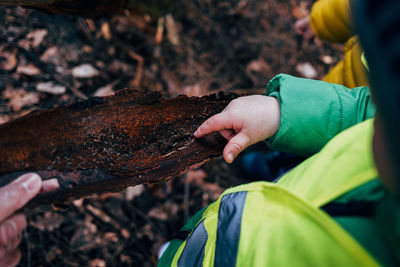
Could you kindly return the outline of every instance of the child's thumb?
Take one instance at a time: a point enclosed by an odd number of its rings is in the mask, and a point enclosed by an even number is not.
[[[238,154],[250,145],[251,145],[251,140],[247,134],[240,132],[231,139],[230,140],[226,146],[225,146],[223,154],[225,161],[229,163],[232,163],[234,159],[238,156]]]

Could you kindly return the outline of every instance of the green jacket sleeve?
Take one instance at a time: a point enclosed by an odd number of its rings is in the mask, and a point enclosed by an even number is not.
[[[343,86],[329,83],[321,81],[299,78],[284,74],[279,74],[272,79],[268,84],[266,90],[266,95],[276,97],[280,103],[281,107],[281,113],[280,126],[278,132],[266,141],[272,148],[279,151],[301,155],[308,156],[318,152],[329,140],[342,131],[350,127],[375,115],[375,107],[372,102],[369,88],[365,87],[358,87],[353,89],[349,89]]]

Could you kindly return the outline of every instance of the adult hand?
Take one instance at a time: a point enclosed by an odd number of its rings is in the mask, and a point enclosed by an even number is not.
[[[31,199],[39,193],[53,190],[59,187],[57,180],[53,179],[42,183],[41,179],[37,174],[31,173],[23,175],[8,185],[0,188],[0,267],[7,266],[14,266],[18,264],[21,256],[18,246],[21,240],[21,232],[26,226],[26,217],[21,213],[15,213],[19,210]]]
[[[312,29],[309,16],[305,17],[296,21],[294,25],[294,29],[297,34],[302,35],[305,41],[310,41],[315,35]]]
[[[262,141],[270,137],[276,133],[279,127],[280,121],[280,105],[277,99],[272,97],[261,95],[255,95],[237,98],[229,103],[229,104],[222,112],[211,117],[207,120],[195,131],[194,135],[197,139],[207,134],[214,132],[219,131],[221,135],[229,141],[225,147],[223,153],[224,158],[226,162],[231,163],[236,158],[239,153],[252,144]]]

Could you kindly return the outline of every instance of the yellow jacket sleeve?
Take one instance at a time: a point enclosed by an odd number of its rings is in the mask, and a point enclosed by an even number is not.
[[[310,23],[315,35],[322,39],[332,42],[336,42],[340,43],[345,41],[355,34],[352,20],[351,13],[350,0],[319,0],[313,5],[310,16]]]

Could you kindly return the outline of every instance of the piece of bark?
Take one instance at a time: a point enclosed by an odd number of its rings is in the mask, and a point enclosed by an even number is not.
[[[148,1],[140,0],[87,0],[83,1],[79,0],[0,0],[0,5],[19,5],[19,6],[35,8],[48,11],[48,12],[53,13],[67,15],[77,15],[87,17],[94,17],[107,16],[122,12],[126,9],[136,13],[147,14],[151,16],[157,17],[169,12],[171,8],[171,0],[146,0]]]
[[[160,182],[182,173],[212,158],[221,155],[225,141],[220,135],[209,140],[195,139],[193,133],[197,127],[209,117],[223,110],[234,96],[228,95],[217,97],[213,95],[200,98],[181,96],[167,100],[158,92],[146,94],[130,90],[124,90],[111,97],[95,98],[50,110],[37,111],[13,121],[0,125],[0,186],[3,186],[25,172],[35,171],[45,180],[57,177],[61,188],[55,192],[40,195],[30,203],[30,207],[43,203],[61,202],[95,193],[117,191],[133,185]]]

